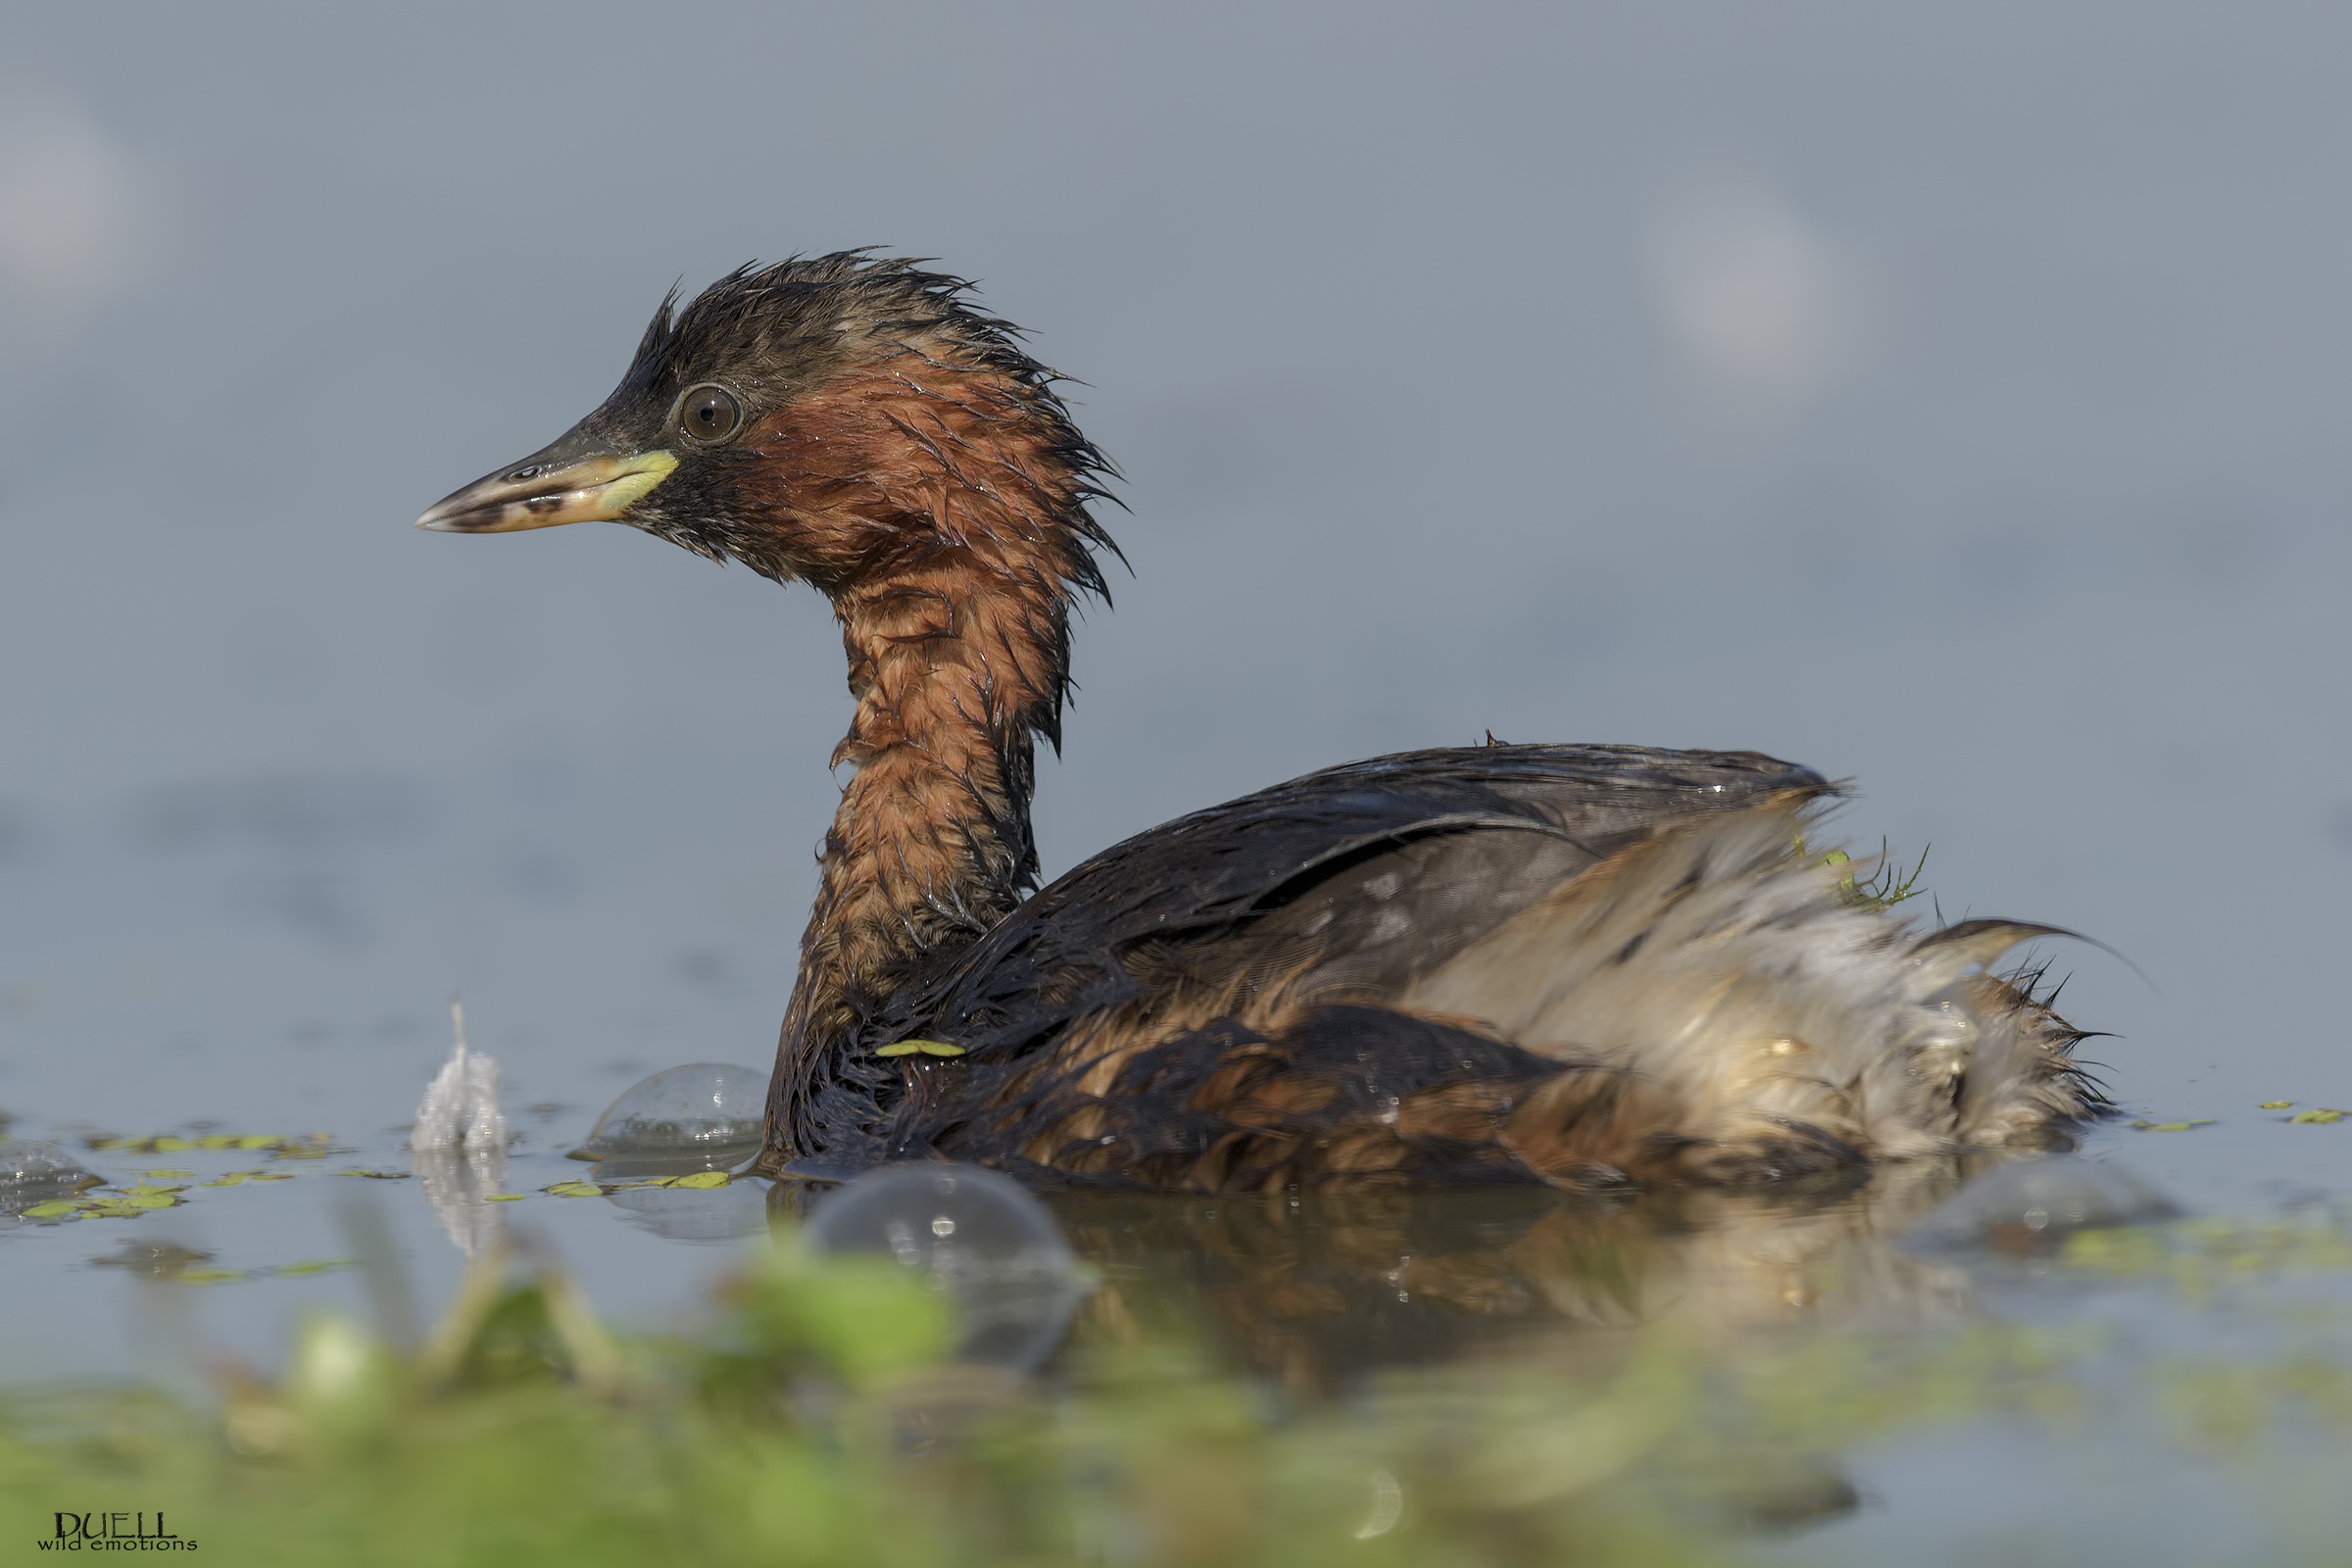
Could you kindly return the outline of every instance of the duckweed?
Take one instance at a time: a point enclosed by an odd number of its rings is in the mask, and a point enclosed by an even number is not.
[[[61,1222],[92,1218],[124,1218],[182,1204],[183,1186],[155,1186],[144,1181],[129,1189],[100,1187],[85,1189],[73,1195],[30,1205],[22,1211],[24,1218],[46,1222]]]
[[[878,1048],[874,1054],[884,1057],[902,1057],[919,1054],[939,1057],[954,1057],[965,1054],[965,1048],[945,1042],[922,1039],[908,1039]]]
[[[207,1134],[193,1137],[172,1134],[162,1134],[135,1138],[102,1133],[83,1140],[88,1148],[97,1152],[148,1154],[233,1150],[270,1152],[276,1157],[310,1158],[322,1156],[330,1151],[331,1139],[324,1133],[301,1135],[270,1134]]]

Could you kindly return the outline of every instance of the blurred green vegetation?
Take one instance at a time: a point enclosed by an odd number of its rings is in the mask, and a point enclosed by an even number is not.
[[[160,1512],[213,1563],[442,1565],[931,1564],[1697,1564],[1739,1560],[1758,1533],[1800,1527],[1855,1506],[1838,1456],[1938,1424],[1998,1417],[2086,1434],[2115,1429],[2121,1398],[2165,1441],[2258,1479],[2284,1424],[2303,1472],[2352,1456],[2352,1359],[2328,1334],[2281,1333],[2268,1345],[2206,1355],[2125,1353],[2096,1317],[2037,1328],[1987,1320],[1710,1339],[1693,1329],[1641,1331],[1609,1357],[1577,1354],[1573,1336],[1528,1346],[1524,1354],[1376,1376],[1334,1399],[1302,1402],[1220,1364],[1177,1301],[1092,1320],[1045,1379],[949,1362],[955,1332],[945,1299],[891,1261],[817,1260],[785,1243],[757,1250],[692,1337],[627,1340],[610,1332],[560,1270],[506,1256],[479,1265],[424,1342],[404,1354],[344,1315],[310,1319],[276,1379],[220,1369],[201,1410],[140,1388],[18,1396],[0,1403],[0,1561],[32,1560],[57,1509]],[[2197,1312],[2255,1276],[2352,1269],[2341,1227],[2332,1223],[2205,1224],[2080,1237],[2037,1277],[2077,1291],[2158,1291],[2171,1310]],[[2335,1309],[2297,1321],[2342,1327]]]

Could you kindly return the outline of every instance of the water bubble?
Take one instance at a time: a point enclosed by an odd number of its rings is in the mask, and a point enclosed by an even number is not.
[[[738,1164],[758,1150],[761,1140],[768,1075],[732,1064],[699,1063],[670,1068],[648,1077],[621,1095],[603,1115],[572,1157],[597,1160],[630,1156],[677,1166],[659,1173],[674,1174],[693,1169],[723,1169]]]
[[[805,1233],[808,1247],[826,1253],[888,1253],[904,1266],[927,1273],[955,1303],[964,1331],[958,1358],[1019,1371],[1037,1366],[1056,1348],[1074,1309],[1090,1289],[1083,1269],[1043,1203],[1006,1176],[973,1166],[922,1162],[883,1166],[859,1177],[817,1202]]]
[[[82,1166],[72,1153],[57,1145],[31,1140],[0,1138],[0,1213],[15,1213],[30,1205],[101,1184],[103,1178]]]
[[[2179,1217],[2182,1210],[2168,1198],[2119,1166],[2060,1154],[2020,1160],[1978,1174],[1905,1236],[1905,1244],[1918,1250],[1949,1252],[1987,1251],[2031,1256],[2054,1252],[2076,1232],[2156,1223]]]
[[[82,1166],[71,1152],[54,1144],[32,1140],[0,1138],[0,1186],[13,1186],[21,1184],[60,1184],[88,1185],[101,1179]]]

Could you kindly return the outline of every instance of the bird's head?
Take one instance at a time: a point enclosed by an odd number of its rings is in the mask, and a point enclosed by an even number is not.
[[[552,444],[453,493],[422,515],[417,526],[452,533],[508,532],[595,519],[626,523],[714,560],[736,559],[776,579],[806,578],[834,598],[902,573],[956,562],[1102,591],[1093,550],[1110,545],[1086,509],[1109,466],[1071,423],[1048,369],[1021,350],[1017,330],[971,308],[964,280],[920,270],[916,263],[851,252],[733,271],[679,310],[674,293],[657,311],[619,386],[594,411]]]

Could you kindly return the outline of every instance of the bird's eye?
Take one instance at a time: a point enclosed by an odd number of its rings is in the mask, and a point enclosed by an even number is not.
[[[702,385],[689,390],[680,403],[679,422],[685,434],[692,440],[705,443],[722,442],[735,434],[742,424],[742,412],[736,398],[724,388],[714,385]]]

